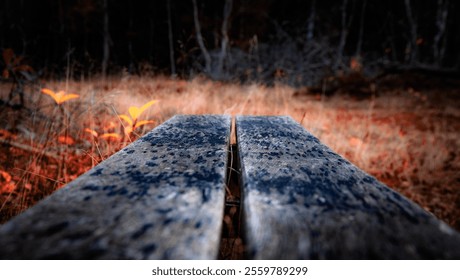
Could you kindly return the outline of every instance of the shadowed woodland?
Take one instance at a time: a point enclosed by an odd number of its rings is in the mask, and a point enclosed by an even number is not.
[[[72,180],[175,114],[217,114],[290,115],[326,144],[361,168],[414,201],[455,228],[460,230],[460,136],[460,51],[460,19],[455,16],[460,10],[460,3],[448,0],[396,1],[355,0],[325,1],[227,0],[223,1],[197,0],[126,1],[92,0],[53,1],[5,0],[0,3],[0,48],[2,52],[0,94],[0,222],[4,222]]]

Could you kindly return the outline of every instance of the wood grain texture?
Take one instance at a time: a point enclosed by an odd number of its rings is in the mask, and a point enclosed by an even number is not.
[[[27,211],[0,227],[0,259],[214,259],[218,253],[224,205],[224,191],[231,120],[229,116],[176,116],[125,148]]]
[[[237,141],[242,175],[244,221],[247,251],[250,258],[261,259],[460,259],[460,234],[415,204],[378,181],[332,151],[292,119],[288,117],[259,117],[239,116],[236,120]]]

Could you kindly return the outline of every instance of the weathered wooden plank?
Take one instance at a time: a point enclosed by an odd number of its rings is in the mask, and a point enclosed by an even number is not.
[[[426,212],[414,203],[389,188],[333,152],[289,117],[257,117],[239,116],[236,120],[237,141],[242,172],[243,196],[246,244],[250,257],[258,259],[439,259],[460,258],[460,235],[447,225]]]
[[[227,116],[176,116],[133,143],[27,211],[0,228],[0,259],[7,259],[208,259],[215,258],[218,254],[224,205],[224,190],[231,119]]]

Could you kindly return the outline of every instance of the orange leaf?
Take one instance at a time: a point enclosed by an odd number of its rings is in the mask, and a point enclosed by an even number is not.
[[[94,130],[87,128],[86,127],[84,131],[89,133],[95,137],[98,137],[98,133]]]
[[[11,175],[8,173],[4,171],[1,171],[0,169],[0,172],[1,178],[2,176],[5,181],[5,183],[9,183],[11,180]]]
[[[58,104],[60,104],[66,101],[73,99],[79,98],[79,95],[77,94],[65,94],[60,97],[59,102],[57,101]]]
[[[136,120],[140,114],[141,113],[139,108],[134,106],[129,107],[129,111],[128,109],[130,115],[133,120]]]
[[[53,96],[55,95],[54,91],[51,90],[46,88],[44,88],[40,91],[43,93],[48,95]]]
[[[140,108],[133,106],[130,107],[129,110],[128,109],[130,115],[133,120],[136,120],[139,116],[143,112],[147,109],[154,104],[158,102],[158,100],[153,100],[149,102],[148,102],[141,107]]]
[[[128,123],[129,123],[130,126],[134,125],[133,124],[133,123],[132,119],[128,116],[123,114],[118,116],[120,117],[120,118]]]
[[[116,127],[117,126],[115,122],[111,121],[107,123],[106,123],[103,128],[105,129],[103,130],[109,130]]]
[[[17,186],[11,179],[11,175],[9,173],[0,170],[0,178],[4,178],[2,179],[4,180],[0,186],[0,193],[2,192],[9,193],[14,192]]]
[[[46,94],[52,97],[55,102],[58,103],[58,99],[59,99],[56,93],[53,91],[49,89],[45,88],[44,88],[40,91],[44,94]]]
[[[102,134],[100,137],[104,139],[119,139],[122,137],[119,134],[115,133],[104,133],[106,134]]]
[[[9,183],[7,183],[2,186],[0,190],[0,194],[2,192],[7,193],[11,193],[15,191],[17,187],[17,185],[15,183],[11,182]]]
[[[141,113],[147,109],[151,106],[158,102],[158,100],[153,100],[149,102],[148,102],[141,107],[140,110]]]
[[[58,142],[62,143],[63,144],[71,145],[75,144],[75,143],[74,139],[69,136],[59,136],[58,138]]]
[[[0,129],[0,136],[4,138],[9,138],[16,139],[17,137],[17,136],[6,130]]]
[[[127,127],[125,127],[124,131],[125,135],[129,135],[133,130],[131,126]]]
[[[44,88],[40,91],[43,93],[48,95],[52,97],[55,102],[59,105],[68,100],[77,98],[80,96],[77,94],[67,94],[63,91],[60,91],[56,93],[50,89]]]
[[[154,121],[148,120],[144,120],[137,122],[134,127],[134,129],[147,124],[154,123]]]

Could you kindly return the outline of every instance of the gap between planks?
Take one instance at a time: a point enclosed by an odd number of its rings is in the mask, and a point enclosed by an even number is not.
[[[226,184],[225,206],[223,221],[223,225],[218,259],[237,260],[245,259],[244,248],[244,241],[242,236],[241,219],[242,204],[241,189],[241,176],[239,160],[236,141],[235,117],[232,117],[230,143],[228,151],[228,160]]]

